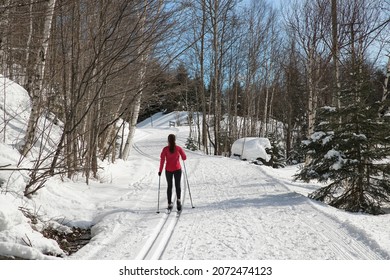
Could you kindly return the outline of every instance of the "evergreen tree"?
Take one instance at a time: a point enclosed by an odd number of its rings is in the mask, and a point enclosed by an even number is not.
[[[383,213],[381,207],[390,200],[390,168],[386,161],[390,154],[390,137],[388,133],[390,129],[389,121],[378,115],[379,102],[370,100],[373,94],[367,74],[361,67],[356,71],[352,72],[349,77],[345,77],[345,83],[341,98],[342,105],[339,109],[332,107],[324,107],[319,110],[315,131],[303,144],[303,149],[309,158],[309,162],[300,171],[295,178],[307,181],[315,179],[321,182],[331,182],[310,195],[311,198],[326,202],[332,206],[354,212],[360,211],[375,214]]]
[[[188,137],[185,145],[186,148],[192,151],[194,151],[198,150],[197,146],[193,138],[192,137]]]
[[[286,154],[284,146],[282,142],[276,135],[277,134],[271,133],[273,134],[270,134],[268,138],[269,138],[271,145],[271,149],[267,149],[266,152],[271,155],[271,158],[268,164],[274,168],[282,168],[286,166],[286,159],[285,154]]]

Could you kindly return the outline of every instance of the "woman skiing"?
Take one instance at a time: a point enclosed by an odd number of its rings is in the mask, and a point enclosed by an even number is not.
[[[167,190],[168,208],[169,212],[173,207],[172,198],[173,176],[175,180],[176,195],[177,197],[177,210],[180,211],[182,207],[180,197],[181,199],[181,178],[182,172],[180,162],[180,157],[184,160],[186,160],[186,155],[184,151],[180,146],[176,145],[176,138],[174,134],[170,134],[168,137],[168,146],[164,147],[161,153],[160,158],[160,166],[158,174],[160,177],[165,163],[165,173],[168,187]]]

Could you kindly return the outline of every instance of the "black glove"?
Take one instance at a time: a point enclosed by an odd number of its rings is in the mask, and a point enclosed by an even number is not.
[[[158,176],[161,176],[161,172],[158,172]]]

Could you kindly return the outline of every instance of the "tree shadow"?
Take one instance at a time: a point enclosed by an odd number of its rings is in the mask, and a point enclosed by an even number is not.
[[[216,209],[239,209],[249,207],[261,209],[261,208],[270,207],[276,208],[279,207],[289,207],[303,204],[307,202],[308,198],[304,196],[293,192],[288,193],[283,193],[269,194],[263,195],[258,198],[236,198],[224,200],[214,203],[211,205],[204,205],[196,208],[205,209],[213,208]]]

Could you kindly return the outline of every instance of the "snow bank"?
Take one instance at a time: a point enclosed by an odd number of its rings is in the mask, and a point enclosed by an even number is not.
[[[0,120],[1,130],[0,136],[3,140],[5,137],[5,143],[16,145],[23,139],[31,109],[30,99],[26,90],[16,83],[0,75]]]
[[[55,241],[43,238],[42,234],[32,229],[26,217],[18,210],[18,206],[14,201],[15,199],[6,193],[5,195],[0,195],[0,251],[2,256],[13,256],[26,259],[46,259],[50,257],[44,255],[44,253],[48,253],[56,255],[62,255],[64,254]]]
[[[18,225],[26,221],[26,219],[19,210],[18,212],[17,209],[17,205],[13,203],[11,203],[11,199],[12,199],[9,195],[5,194],[0,196],[0,241],[3,234],[4,236],[4,231],[12,229],[13,227]]]
[[[20,208],[33,209],[37,207],[32,200],[27,200],[23,195],[23,191],[26,184],[25,179],[28,176],[26,171],[21,171],[17,172],[10,170],[2,170],[0,173],[0,256],[5,256],[16,257],[24,259],[53,259],[45,254],[56,255],[64,255],[64,253],[55,241],[44,237],[41,233],[32,227],[40,225],[32,225],[30,220],[24,216]],[[0,166],[7,167],[14,167],[18,164],[23,167],[32,163],[27,159],[25,163],[20,163],[20,155],[17,148],[23,141],[31,109],[30,98],[26,90],[16,83],[0,75]],[[48,129],[47,133],[51,133]]]
[[[246,160],[255,160],[260,158],[265,160],[267,163],[270,159],[270,155],[266,153],[266,149],[271,149],[271,145],[268,138],[249,137],[245,138],[241,138],[237,140],[233,143],[231,151],[233,156],[240,156],[241,159]]]

